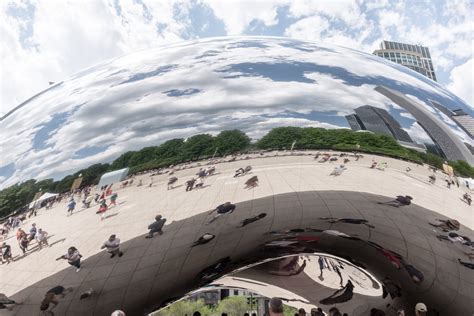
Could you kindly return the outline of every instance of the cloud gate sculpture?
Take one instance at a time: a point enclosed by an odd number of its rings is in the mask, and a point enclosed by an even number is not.
[[[370,315],[415,315],[415,310],[425,307],[428,315],[470,315],[474,312],[473,227],[469,174],[474,164],[473,139],[444,112],[460,110],[472,116],[473,108],[435,82],[397,64],[364,53],[331,45],[283,38],[243,37],[205,39],[144,51],[107,61],[72,76],[27,100],[1,118],[0,203],[2,264],[0,268],[0,314],[35,315],[42,311],[51,315],[108,315],[119,309],[127,315],[190,315],[198,308],[203,315],[270,315],[269,299],[276,296],[285,306],[285,316],[320,308],[322,315]]]

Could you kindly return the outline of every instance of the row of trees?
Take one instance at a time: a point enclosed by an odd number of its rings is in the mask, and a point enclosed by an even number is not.
[[[357,151],[376,154],[380,154],[421,163],[427,163],[441,169],[444,160],[441,156],[421,153],[402,147],[392,138],[384,135],[368,133],[359,133],[346,129],[333,129],[289,127],[280,127],[273,129],[255,143],[251,144],[250,139],[246,134],[238,130],[223,131],[216,136],[205,134],[200,134],[184,139],[173,139],[165,142],[158,146],[150,146],[137,151],[130,151],[121,155],[110,164],[95,164],[57,181],[49,179],[39,181],[29,180],[0,191],[0,218],[14,211],[31,202],[35,194],[41,190],[58,193],[69,191],[75,178],[82,174],[83,180],[83,185],[97,184],[102,174],[106,172],[128,167],[131,173],[174,165],[179,163],[211,157],[214,155],[220,157],[249,150],[274,149],[289,149],[295,140],[295,149],[332,149],[346,151]],[[474,177],[474,168],[463,161],[450,162],[458,176]]]
[[[159,312],[152,314],[156,316],[194,315],[192,314],[196,311],[200,311],[201,315],[216,316],[221,316],[223,312],[230,316],[241,316],[250,311],[250,307],[247,303],[246,297],[240,296],[232,296],[224,299],[214,306],[206,305],[202,299],[194,301],[190,300],[183,300],[170,305],[170,306]],[[293,316],[297,311],[295,308],[284,305],[284,316]]]

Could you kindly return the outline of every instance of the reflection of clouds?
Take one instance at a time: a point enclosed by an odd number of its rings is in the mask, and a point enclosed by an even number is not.
[[[307,43],[285,39],[256,39],[221,38],[184,43],[137,53],[108,61],[77,74],[57,87],[40,95],[1,122],[2,133],[0,167],[15,161],[15,173],[0,182],[5,186],[33,177],[50,177],[71,172],[94,163],[111,161],[123,152],[159,144],[167,140],[178,137],[185,138],[197,133],[215,134],[224,129],[241,129],[254,139],[260,137],[272,128],[280,126],[309,126],[329,128],[344,128],[326,121],[329,117],[313,113],[336,113],[341,116],[353,113],[355,108],[368,104],[391,111],[393,104],[389,99],[374,91],[374,77],[386,86],[396,82],[412,89],[411,95],[430,109],[422,99],[429,99],[451,102],[451,107],[466,108],[454,96],[434,83],[414,76],[397,66],[366,54],[324,44]],[[266,76],[259,74],[262,69],[245,69],[253,74],[223,80],[229,74],[215,71],[246,63],[253,65],[265,65]],[[66,113],[57,126],[43,133],[45,148],[35,146],[35,136],[42,127],[48,126],[58,113]],[[271,66],[278,64],[293,72],[294,80],[288,81],[284,73]],[[467,137],[455,126],[451,125],[460,138]],[[422,131],[413,126],[408,129],[418,133],[423,140]],[[104,150],[87,152],[87,148],[100,148]],[[90,154],[78,157],[77,152]],[[24,130],[18,133],[18,125]],[[292,64],[300,68],[293,70]]]

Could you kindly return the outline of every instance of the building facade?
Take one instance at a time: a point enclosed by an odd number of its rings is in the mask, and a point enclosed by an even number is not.
[[[374,133],[383,134],[394,138],[398,141],[405,143],[413,143],[413,141],[406,131],[403,130],[400,125],[386,110],[367,105],[355,109],[355,114],[347,115],[346,118],[352,130],[356,131],[361,130],[366,130]]]
[[[380,46],[380,49],[374,51],[373,54],[396,63],[400,64],[413,70],[437,82],[437,80],[430,53],[428,47],[403,43],[387,41],[383,41]]]
[[[455,134],[451,129],[434,114],[421,105],[410,99],[401,93],[383,86],[377,86],[375,90],[390,99],[396,104],[405,109],[416,119],[418,124],[423,128],[433,141],[442,151],[445,157],[449,160],[463,160],[474,166],[474,157],[470,151],[462,141]]]
[[[453,121],[463,130],[464,130],[469,137],[473,138],[474,132],[474,118],[461,109],[454,110],[452,111],[449,109],[436,102],[432,101],[432,105],[437,109],[444,114]]]

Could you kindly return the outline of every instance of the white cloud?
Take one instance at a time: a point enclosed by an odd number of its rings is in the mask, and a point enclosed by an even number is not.
[[[461,98],[474,110],[474,88],[473,73],[474,65],[473,58],[470,58],[467,62],[454,68],[451,72],[450,77],[450,82],[448,85],[448,89]]]

